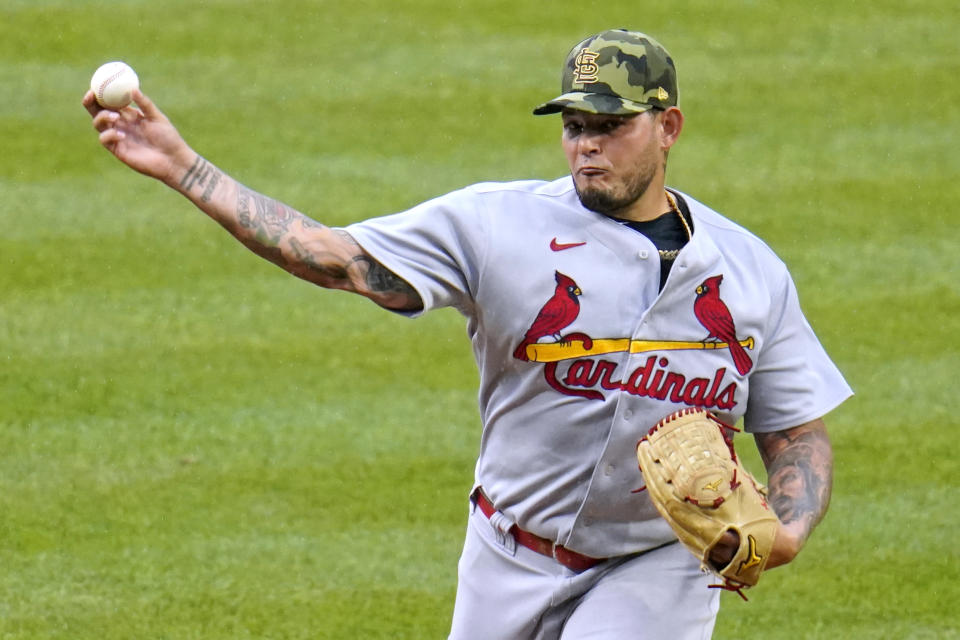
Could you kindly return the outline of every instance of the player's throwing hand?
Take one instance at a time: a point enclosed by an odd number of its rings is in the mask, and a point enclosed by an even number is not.
[[[102,145],[124,163],[139,172],[167,183],[172,182],[176,166],[181,163],[189,165],[191,158],[191,151],[169,120],[154,104],[149,98],[137,89],[133,91],[132,97],[138,108],[132,105],[116,110],[103,108],[97,103],[94,92],[88,91],[81,102],[93,118],[93,126],[100,134],[99,138]]]

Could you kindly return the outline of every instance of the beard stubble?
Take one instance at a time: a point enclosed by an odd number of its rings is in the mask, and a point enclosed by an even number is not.
[[[597,187],[581,189],[574,178],[575,189],[582,205],[589,210],[611,217],[617,217],[617,212],[625,210],[644,195],[656,174],[657,167],[655,162],[650,161],[639,164],[631,175],[627,176],[621,189],[615,187],[604,189]]]

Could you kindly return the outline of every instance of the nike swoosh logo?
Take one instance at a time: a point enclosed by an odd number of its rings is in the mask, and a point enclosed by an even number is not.
[[[550,249],[555,252],[561,251],[585,245],[587,242],[563,243],[558,243],[556,238],[553,238],[550,243]]]

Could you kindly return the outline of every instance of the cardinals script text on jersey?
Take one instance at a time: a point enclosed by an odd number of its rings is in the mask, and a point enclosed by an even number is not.
[[[696,341],[640,341],[627,338],[597,340],[582,332],[560,333],[579,316],[581,289],[571,277],[556,271],[555,275],[556,287],[553,294],[543,306],[514,352],[514,357],[525,361],[544,362],[544,379],[555,390],[565,395],[601,400],[605,398],[604,391],[622,391],[633,395],[693,406],[729,411],[737,405],[736,382],[729,379],[727,367],[716,368],[709,377],[692,376],[670,369],[670,359],[662,352],[670,350],[728,350],[737,373],[744,377],[754,365],[746,350],[754,345],[753,338],[739,339],[731,313],[718,294],[723,274],[707,278],[697,289],[692,309],[697,319],[708,331],[706,338]],[[619,362],[594,356],[625,351],[636,353],[652,351],[642,365],[626,372],[618,371]],[[538,341],[549,336],[554,342],[546,344]]]

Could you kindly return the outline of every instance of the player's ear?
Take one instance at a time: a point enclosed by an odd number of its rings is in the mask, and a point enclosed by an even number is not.
[[[683,127],[684,117],[679,108],[672,106],[657,115],[659,137],[662,149],[669,149],[678,139]]]

